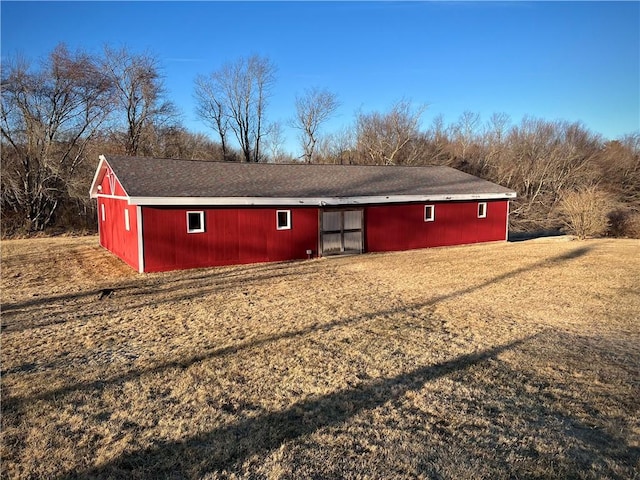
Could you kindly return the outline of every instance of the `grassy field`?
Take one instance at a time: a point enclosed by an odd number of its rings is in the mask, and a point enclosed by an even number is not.
[[[146,275],[139,275],[97,246],[96,237],[2,241],[2,478],[285,478],[439,478],[462,479],[541,478],[640,478],[640,242],[636,240],[572,241],[560,238],[273,264],[264,264]]]

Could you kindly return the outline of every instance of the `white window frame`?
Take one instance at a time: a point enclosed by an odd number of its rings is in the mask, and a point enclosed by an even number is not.
[[[186,211],[186,221],[187,233],[201,233],[205,232],[205,218],[204,211]],[[190,229],[189,226],[190,223],[189,220],[190,215],[199,215],[200,223],[200,228]]]
[[[429,205],[425,205],[424,210],[424,221],[427,222],[431,222],[435,221],[435,205],[431,204]]]
[[[101,203],[101,216],[102,222],[105,222],[106,218],[105,206],[104,203]]]
[[[479,202],[478,204],[477,217],[480,218],[486,218],[487,216],[487,202]]]
[[[276,213],[276,226],[277,230],[288,230],[292,228],[291,215],[291,210],[277,210]],[[281,226],[279,220],[281,212],[286,214],[286,224]]]
[[[128,208],[125,208],[124,211],[124,219],[125,227],[126,231],[130,231],[130,221],[129,212]]]

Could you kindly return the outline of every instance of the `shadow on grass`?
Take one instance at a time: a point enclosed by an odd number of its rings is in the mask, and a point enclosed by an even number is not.
[[[305,336],[317,331],[327,331],[337,327],[349,325],[372,318],[379,314],[390,314],[408,310],[404,308],[362,315],[358,317],[334,321],[319,325],[315,324],[306,328],[263,337],[249,341],[211,350],[205,353],[162,363],[152,367],[133,370],[129,372],[109,378],[92,381],[82,382],[28,396],[28,398],[14,397],[2,400],[2,411],[7,413],[19,407],[26,402],[58,400],[67,395],[77,391],[97,392],[115,384],[119,384],[151,374],[156,374],[172,369],[186,369],[198,363],[218,357],[235,354],[240,351],[255,348],[282,340]],[[3,375],[15,373],[25,373],[37,370],[40,366],[34,363],[28,363],[3,372]]]
[[[60,478],[198,478],[209,473],[227,469],[253,455],[267,452],[277,448],[285,442],[313,433],[320,429],[344,422],[365,410],[373,409],[403,396],[408,392],[421,389],[426,383],[453,372],[465,370],[471,366],[485,361],[532,339],[528,337],[507,344],[477,353],[460,356],[452,360],[429,366],[418,368],[408,373],[394,377],[376,380],[355,388],[343,390],[316,398],[299,402],[284,410],[246,419],[211,431],[178,441],[160,442],[152,447],[125,453],[110,462],[84,472],[68,472]]]
[[[207,294],[229,290],[253,283],[281,278],[290,278],[303,275],[316,268],[315,264],[302,264],[298,262],[284,262],[286,263],[249,265],[219,272],[214,269],[198,270],[163,283],[161,278],[151,278],[114,287],[114,298],[98,300],[101,288],[77,293],[43,297],[18,303],[2,305],[2,331],[8,333],[68,323],[75,320],[85,320],[90,317],[106,315],[122,311],[117,299],[123,294],[142,299],[126,307],[133,310],[149,306],[195,299]],[[589,251],[590,247],[581,247],[564,254],[537,262],[506,273],[476,286],[471,286],[458,292],[433,299],[430,304],[459,295],[465,294],[530,270],[583,256]],[[20,316],[38,317],[55,302],[62,302],[65,309],[65,315],[62,319],[48,313],[46,320],[33,324],[20,324]],[[69,311],[73,307],[81,311],[78,319],[69,319]],[[168,294],[161,301],[156,298],[157,293]],[[203,287],[200,282],[210,279],[212,283]],[[90,308],[97,303],[101,304],[99,308]],[[197,294],[192,293],[197,289]]]
[[[54,307],[64,307],[67,314],[70,308],[82,309],[81,319],[85,320],[90,317],[107,315],[121,310],[118,299],[125,296],[144,299],[127,307],[131,309],[137,309],[149,305],[157,305],[156,295],[172,293],[164,302],[171,302],[194,298],[193,292],[197,287],[199,295],[230,290],[251,283],[304,275],[311,266],[298,263],[288,262],[277,264],[260,264],[219,271],[213,269],[188,271],[186,275],[180,272],[178,278],[167,279],[152,274],[147,278],[110,286],[57,295],[39,296],[33,299],[15,303],[2,304],[2,330],[7,333],[15,332],[69,323],[68,315],[61,319],[50,314],[49,310]],[[19,324],[19,318],[26,315],[32,317],[44,316],[43,321],[29,324]],[[102,299],[101,294],[107,289],[114,294]],[[207,280],[212,283],[203,288],[201,283]],[[302,267],[305,272],[299,272]]]
[[[307,328],[264,337],[230,346],[214,349],[202,354],[165,362],[152,367],[133,370],[110,378],[81,382],[55,389],[41,392],[27,397],[15,397],[3,398],[2,405],[2,412],[8,413],[20,408],[23,403],[41,400],[49,401],[55,398],[57,402],[63,397],[76,391],[82,391],[93,392],[102,390],[114,384],[120,384],[150,374],[160,373],[170,369],[178,368],[185,369],[197,363],[218,357],[234,354],[240,351],[258,347],[282,340],[290,339],[307,335],[317,331],[326,331],[338,327],[352,325],[378,317],[415,311],[455,297],[462,296],[476,291],[498,282],[504,281],[524,272],[570,260],[586,255],[591,250],[587,247],[582,247],[560,255],[534,263],[497,276],[479,284],[446,294],[433,297],[424,302],[387,310],[379,310],[353,317],[334,321],[323,324],[315,324]],[[31,362],[2,372],[5,374],[27,374],[35,372],[44,367],[55,368],[56,364],[38,365]],[[194,298],[193,292],[188,292],[164,301],[177,301]]]
[[[624,405],[634,401],[629,393],[605,392],[600,388],[590,388],[588,371],[597,369],[607,352],[593,352],[594,346],[589,344],[587,351],[575,352],[577,336],[549,329],[527,343],[519,352],[525,358],[552,347],[560,366],[564,364],[566,356],[580,356],[595,362],[593,366],[586,363],[581,368],[579,376],[570,379],[572,385],[565,388],[557,384],[549,385],[550,378],[542,372],[526,368],[520,368],[500,359],[493,363],[490,375],[485,368],[480,372],[455,372],[450,379],[467,386],[473,377],[473,387],[482,392],[482,402],[475,397],[458,399],[457,407],[462,411],[475,411],[479,417],[489,419],[497,417],[493,424],[494,434],[521,440],[517,454],[528,460],[515,465],[499,454],[491,459],[497,471],[509,471],[509,478],[531,478],[531,472],[517,471],[530,461],[538,466],[551,461],[555,478],[628,478],[624,472],[632,472],[640,462],[640,448],[632,441],[634,424],[632,418],[621,419],[600,410],[608,404]],[[473,432],[459,429],[454,440],[469,446],[478,441]],[[539,445],[559,448],[553,453],[546,449],[547,457],[540,455]],[[623,381],[623,377],[612,381]],[[629,413],[635,408],[630,405]],[[537,442],[538,448],[532,448]]]
[[[228,267],[215,267],[204,269],[195,269],[186,271],[166,272],[146,274],[147,276],[121,283],[113,282],[99,288],[58,295],[39,295],[33,299],[15,303],[5,303],[2,307],[3,312],[7,312],[45,305],[62,301],[82,299],[88,297],[97,298],[102,289],[110,289],[121,293],[131,291],[137,294],[153,293],[159,288],[165,291],[183,288],[189,284],[206,280],[216,280],[227,281],[236,277],[244,278],[248,275],[260,274],[265,271],[269,278],[273,276],[283,276],[287,274],[286,270],[298,269],[302,266],[311,267],[310,263],[306,265],[300,262],[277,262]],[[170,278],[168,282],[164,281],[166,275],[170,276],[175,273],[177,278]],[[150,289],[146,292],[144,288]]]
[[[199,478],[210,473],[233,469],[250,457],[256,455],[263,455],[279,447],[284,443],[348,421],[360,413],[399,399],[408,392],[420,390],[426,383],[450,374],[463,376],[469,369],[495,357],[503,352],[534,341],[535,335],[514,342],[433,365],[420,367],[399,376],[375,380],[327,395],[301,400],[282,411],[264,413],[247,418],[256,411],[242,412],[245,416],[236,422],[176,441],[159,441],[148,447],[136,450],[130,449],[104,464],[84,470],[73,469],[66,472],[59,478]],[[10,398],[3,402],[3,411],[12,415],[20,415],[13,410],[24,402],[42,400],[65,404],[66,396],[76,391],[94,394],[110,385],[135,379],[147,374],[177,368],[185,369],[194,364],[217,356],[232,355],[242,350],[258,347],[275,342],[376,318],[391,313],[405,313],[477,291],[496,283],[506,281],[528,271],[560,264],[586,255],[590,248],[581,247],[553,257],[532,263],[453,292],[426,298],[424,302],[387,311],[375,311],[354,317],[260,338],[196,355],[165,362],[147,369],[134,370],[111,378],[78,383],[25,398]],[[549,410],[544,416],[560,418],[563,424],[572,425],[573,433],[592,446],[583,448],[585,452],[591,452],[599,446],[603,448],[617,439],[603,431],[593,432],[577,420],[558,410]],[[638,460],[638,449],[627,445],[623,450],[611,451],[612,455],[618,453],[633,461]],[[175,291],[178,298],[198,298],[193,292],[184,291],[180,288]]]

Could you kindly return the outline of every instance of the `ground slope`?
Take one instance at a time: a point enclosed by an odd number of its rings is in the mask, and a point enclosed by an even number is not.
[[[636,240],[573,241],[553,239],[413,251],[287,263],[251,265],[158,274],[138,274],[97,246],[96,237],[2,241],[2,469],[6,478],[555,478],[634,478],[640,465],[640,243]]]

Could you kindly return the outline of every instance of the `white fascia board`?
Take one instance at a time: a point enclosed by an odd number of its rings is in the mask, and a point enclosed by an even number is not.
[[[510,199],[516,197],[515,191],[505,193],[483,194],[422,195],[369,196],[343,197],[284,198],[258,197],[129,197],[128,202],[132,205],[165,206],[288,206],[335,206],[422,202],[461,201]]]
[[[104,155],[99,155],[99,163],[97,168],[93,179],[91,185],[89,192],[90,194],[90,198],[97,198],[98,192],[97,188],[99,184],[102,180],[104,173],[106,170],[106,159]]]

